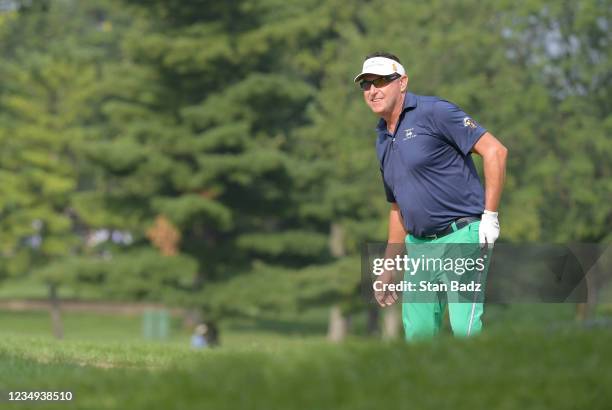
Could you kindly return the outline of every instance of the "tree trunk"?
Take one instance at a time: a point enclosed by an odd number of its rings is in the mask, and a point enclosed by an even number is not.
[[[52,325],[52,330],[53,334],[56,339],[63,339],[64,332],[61,314],[60,305],[60,301],[58,295],[57,284],[49,284],[50,313]]]
[[[391,306],[383,309],[383,325],[382,338],[385,340],[390,340],[395,339],[399,336],[400,324],[400,308],[398,304],[395,304]]]
[[[575,319],[578,321],[586,321],[588,317],[588,310],[587,303],[579,303],[577,304],[576,305],[576,310]]]
[[[216,321],[208,321],[204,323],[207,325],[208,331],[206,335],[206,338],[208,343],[210,347],[216,347],[220,345],[220,340],[219,329],[218,329]]]
[[[576,308],[576,321],[586,321],[592,318],[596,310],[598,295],[598,289],[601,289],[604,285],[601,274],[602,270],[600,269],[605,258],[600,247],[591,244],[579,246],[575,244],[573,250],[578,259],[585,273],[583,279],[585,283],[587,293],[586,301],[581,303],[577,303]]]
[[[367,311],[367,334],[371,336],[376,335],[379,331],[380,313],[380,309],[375,305],[369,305]]]
[[[336,223],[332,223],[330,228],[329,247],[330,252],[332,256],[338,258],[342,257],[346,255],[346,251],[344,241],[345,236],[345,232],[343,228],[340,224]]]
[[[330,311],[330,315],[328,331],[328,340],[336,343],[343,341],[346,336],[348,332],[348,319],[343,316],[340,307],[337,305],[333,305]]]

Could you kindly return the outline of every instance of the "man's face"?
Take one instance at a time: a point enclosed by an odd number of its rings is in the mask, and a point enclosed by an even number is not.
[[[365,101],[374,113],[382,117],[392,113],[397,104],[401,102],[402,95],[407,85],[407,76],[401,76],[403,77],[391,81],[378,87],[373,84],[369,84],[369,88],[363,91]],[[374,80],[380,77],[379,75],[367,74],[361,79],[368,81]]]

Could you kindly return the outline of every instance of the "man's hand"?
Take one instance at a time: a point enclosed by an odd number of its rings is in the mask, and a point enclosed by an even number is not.
[[[381,290],[375,290],[374,293],[375,298],[381,307],[385,307],[393,305],[398,299],[397,293],[395,291]],[[381,283],[375,287],[381,289],[383,289],[382,285],[387,284],[394,283],[393,277],[393,273],[389,271],[386,271],[375,280]]]
[[[485,210],[481,217],[481,221],[479,227],[479,237],[480,247],[483,248],[488,245],[488,247],[492,247],[494,243],[498,238],[500,233],[500,228],[498,220],[498,212],[494,212]]]

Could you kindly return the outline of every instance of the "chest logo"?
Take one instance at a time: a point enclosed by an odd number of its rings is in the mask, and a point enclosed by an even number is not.
[[[476,122],[472,119],[468,117],[465,117],[463,120],[464,127],[468,127],[473,129],[477,128],[477,126]]]
[[[409,128],[405,130],[405,135],[403,139],[404,140],[412,139],[413,138],[417,136],[416,132],[415,134],[414,132],[414,128]]]

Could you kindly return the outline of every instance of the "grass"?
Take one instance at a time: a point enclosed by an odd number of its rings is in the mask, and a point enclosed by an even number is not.
[[[0,402],[1,408],[20,408],[133,409],[363,409],[386,408],[435,409],[608,409],[612,400],[612,374],[606,370],[612,365],[612,330],[605,328],[585,328],[570,324],[574,309],[568,305],[520,305],[511,307],[493,307],[487,311],[487,331],[472,339],[454,339],[448,334],[427,343],[408,344],[401,342],[383,343],[378,340],[355,336],[339,346],[326,343],[323,338],[325,311],[315,312],[304,318],[278,321],[227,322],[222,329],[222,348],[196,351],[188,347],[188,335],[175,320],[173,338],[167,343],[143,342],[140,336],[140,318],[69,313],[65,314],[66,340],[56,341],[48,336],[48,316],[45,312],[0,313],[3,336],[0,341],[0,389],[4,398],[9,390],[34,390],[73,391],[74,401],[54,404]]]
[[[142,315],[117,315],[82,312],[65,312],[62,314],[65,340],[70,341],[94,341],[105,342],[161,344],[166,345],[189,346],[192,329],[185,329],[179,317],[171,317],[170,338],[162,342],[155,341],[145,342],[142,335]],[[260,345],[270,344],[272,345],[292,343],[300,340],[323,340],[326,332],[326,310],[314,311],[295,320],[284,319],[236,320],[221,322],[221,340],[224,347],[242,347],[255,344]],[[0,311],[0,327],[4,335],[13,336],[29,336],[52,341],[50,314],[45,311],[34,311],[16,312]]]
[[[71,390],[74,394],[74,402],[46,406],[56,408],[145,409],[368,409],[389,407],[424,409],[452,408],[457,409],[606,409],[612,401],[612,392],[607,388],[612,382],[611,374],[602,370],[612,366],[612,334],[609,330],[581,331],[574,329],[552,333],[526,332],[510,336],[493,332],[466,341],[443,337],[433,342],[410,345],[402,343],[381,344],[371,341],[353,340],[341,345],[329,345],[317,340],[272,347],[266,344],[241,348],[196,351],[177,346],[66,341],[61,343],[26,337],[10,337],[0,342],[0,384],[7,390]],[[21,402],[14,407],[27,408]]]

